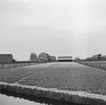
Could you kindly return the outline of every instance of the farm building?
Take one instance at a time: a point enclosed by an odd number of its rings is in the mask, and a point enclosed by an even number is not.
[[[48,55],[46,53],[42,52],[43,53],[39,54],[38,59],[38,61],[43,62],[48,62]]]
[[[38,59],[39,62],[55,62],[56,61],[56,57],[54,56],[52,56],[47,53],[41,52],[43,53],[39,54]]]
[[[11,54],[0,54],[0,63],[12,63],[13,61],[13,55]]]
[[[62,62],[66,61],[69,62],[67,61],[72,61],[72,56],[59,56],[57,60],[58,61]]]

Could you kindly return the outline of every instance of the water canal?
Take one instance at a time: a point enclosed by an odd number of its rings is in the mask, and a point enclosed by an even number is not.
[[[42,103],[43,104],[40,103],[27,100],[13,97],[12,96],[8,96],[0,94],[0,105],[46,105],[48,104],[44,104]]]
[[[80,104],[68,103],[64,102],[66,103],[62,102],[54,101],[47,100],[47,101],[41,99],[40,101],[39,99],[35,101],[36,100],[32,101],[34,100],[31,101],[27,99],[16,97],[8,95],[8,96],[4,94],[0,94],[0,105],[82,105]]]

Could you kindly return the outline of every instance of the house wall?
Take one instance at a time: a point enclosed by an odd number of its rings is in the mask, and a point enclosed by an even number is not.
[[[0,54],[0,63],[9,63],[13,62],[13,58],[12,54]]]

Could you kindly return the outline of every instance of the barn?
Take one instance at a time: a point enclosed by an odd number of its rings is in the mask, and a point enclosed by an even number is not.
[[[68,62],[72,61],[72,56],[59,56],[57,60],[57,61],[62,62]]]

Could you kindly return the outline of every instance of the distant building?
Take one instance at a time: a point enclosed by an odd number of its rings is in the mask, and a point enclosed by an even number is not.
[[[51,61],[55,62],[56,61],[56,57],[55,56],[51,56]]]
[[[0,63],[12,63],[13,61],[13,55],[11,54],[0,54]]]
[[[55,62],[56,61],[56,57],[54,56],[49,55],[48,53],[42,52],[43,53],[39,54],[38,59],[39,62]]]
[[[48,62],[48,57],[47,53],[41,52],[43,53],[39,54],[38,59],[38,61],[43,62]]]
[[[58,61],[64,62],[65,61],[72,61],[72,56],[59,56],[57,60]]]

